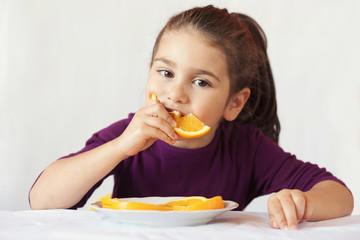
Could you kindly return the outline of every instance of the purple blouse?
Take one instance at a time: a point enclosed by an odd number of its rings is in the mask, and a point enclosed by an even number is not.
[[[232,200],[239,204],[238,210],[242,210],[256,197],[278,191],[282,189],[298,189],[304,191],[310,190],[317,183],[324,180],[333,180],[345,184],[323,168],[320,168],[316,165],[298,160],[295,156],[283,151],[278,145],[256,128],[250,125],[242,125],[238,123],[224,121],[219,126],[212,142],[203,148],[195,149],[184,149],[175,147],[159,140],[147,149],[119,163],[104,179],[110,175],[114,175],[113,197],[180,196],[199,196],[212,197],[220,194],[225,200]],[[97,147],[120,136],[130,122],[134,114],[129,114],[128,118],[117,122],[93,135],[87,142],[85,147],[80,151],[69,156],[75,155]],[[103,179],[89,190],[79,203],[71,208],[75,209],[83,206],[92,194],[101,184]]]

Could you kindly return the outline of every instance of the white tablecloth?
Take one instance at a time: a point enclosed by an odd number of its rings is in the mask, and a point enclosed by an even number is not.
[[[239,239],[264,239],[268,240],[275,239],[312,239],[321,240],[338,239],[343,240],[360,239],[360,215],[352,216],[330,220],[317,222],[307,222],[300,224],[300,230],[296,231],[284,231],[270,228],[268,221],[268,215],[264,213],[238,212],[228,212],[215,218],[213,221],[205,225],[185,227],[155,228],[124,224],[110,220],[105,218],[97,212],[89,211],[57,210],[27,211],[0,211],[0,240],[23,239],[35,239],[39,240],[44,239],[65,239],[69,240],[74,239],[78,240],[107,239],[105,240],[118,239],[204,239],[220,239],[224,240]]]

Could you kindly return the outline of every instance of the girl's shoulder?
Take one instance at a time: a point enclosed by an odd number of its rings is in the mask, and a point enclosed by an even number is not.
[[[99,146],[112,140],[120,136],[129,124],[134,115],[133,113],[129,113],[128,118],[125,118],[114,123],[96,132],[92,135],[90,139],[87,140],[85,148],[81,151],[86,151]]]
[[[131,121],[134,115],[134,113],[130,113],[127,118],[125,118],[114,123],[93,134],[93,137],[97,137],[103,139],[105,142],[110,141],[121,135]]]
[[[238,122],[234,121],[230,122],[226,121],[222,121],[224,122],[220,125],[220,130],[223,135],[225,139],[229,139],[233,141],[240,142],[246,142],[244,143],[255,142],[260,141],[264,136],[264,135],[260,129],[259,129],[255,126],[248,124],[242,124]]]
[[[99,132],[105,131],[106,132],[110,132],[119,133],[120,131],[120,134],[124,131],[127,126],[128,126],[132,119],[135,114],[134,113],[130,113],[127,118],[122,119],[115,122],[101,130]]]
[[[255,126],[248,124],[243,124],[236,122],[225,122],[220,125],[220,140],[222,144],[227,146],[232,152],[247,155],[251,159],[260,152],[275,152],[282,151],[281,147],[271,139],[263,133],[260,129]]]
[[[123,131],[124,131],[130,122],[134,115],[134,113],[130,113],[127,118],[118,121],[94,133],[86,142],[85,146],[79,151],[62,157],[63,158],[73,156],[90,150],[110,141],[116,138],[121,135]]]

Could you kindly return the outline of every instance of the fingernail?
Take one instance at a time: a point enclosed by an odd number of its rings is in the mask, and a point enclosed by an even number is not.
[[[288,226],[286,225],[281,228],[283,230],[289,230]]]
[[[298,226],[296,225],[291,225],[290,229],[293,230],[298,230]]]
[[[274,227],[274,222],[271,218],[270,222],[270,226]]]
[[[175,127],[177,126],[177,122],[175,120],[171,120],[171,124],[174,128]]]

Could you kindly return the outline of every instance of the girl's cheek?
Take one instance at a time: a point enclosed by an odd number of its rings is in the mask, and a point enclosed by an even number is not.
[[[209,126],[212,127],[217,126],[222,119],[222,117],[221,112],[216,111],[213,110],[218,107],[216,106],[212,107],[214,108],[209,108],[205,111],[203,111],[199,112],[199,119]],[[207,108],[203,108],[201,109],[205,109]],[[220,111],[220,107],[219,110]]]

